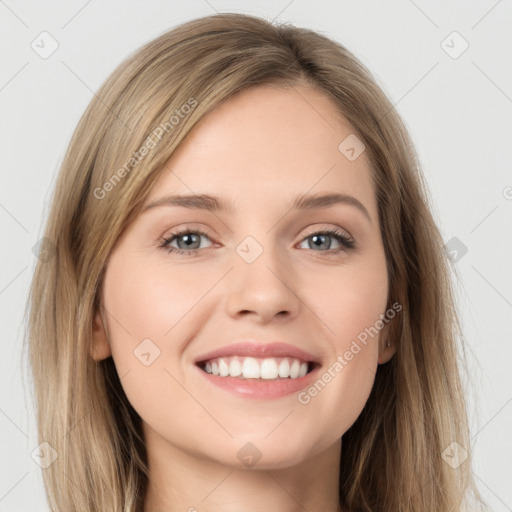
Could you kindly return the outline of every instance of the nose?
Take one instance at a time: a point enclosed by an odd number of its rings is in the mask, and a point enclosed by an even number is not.
[[[279,261],[275,254],[271,254],[266,250],[253,262],[249,263],[240,258],[236,261],[235,266],[231,272],[227,284],[228,292],[227,309],[230,317],[251,316],[260,323],[268,323],[275,317],[289,320],[299,314],[302,303],[292,285],[297,282],[290,266]]]

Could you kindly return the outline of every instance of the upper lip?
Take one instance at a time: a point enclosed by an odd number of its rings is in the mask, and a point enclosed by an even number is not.
[[[265,343],[249,341],[235,343],[222,347],[216,349],[200,356],[195,359],[196,364],[220,357],[240,356],[247,357],[264,358],[279,357],[288,357],[297,358],[307,362],[319,363],[319,359],[310,353],[295,346],[287,343],[279,342]]]

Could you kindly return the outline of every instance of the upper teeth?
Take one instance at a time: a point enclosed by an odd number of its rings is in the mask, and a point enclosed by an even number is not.
[[[227,376],[258,379],[275,379],[279,377],[284,378],[293,378],[303,377],[308,372],[308,363],[295,358],[288,357],[280,358],[270,358],[258,359],[251,357],[235,357],[223,357],[210,360],[204,365],[204,370],[208,373],[223,377]]]

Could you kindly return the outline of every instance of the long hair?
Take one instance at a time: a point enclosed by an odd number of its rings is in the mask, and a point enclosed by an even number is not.
[[[470,502],[481,503],[472,475],[467,414],[459,369],[463,360],[457,346],[463,335],[456,311],[448,258],[431,210],[429,195],[411,140],[400,117],[369,71],[342,45],[317,32],[287,24],[278,25],[250,15],[228,13],[191,20],[163,34],[128,57],[102,85],[84,113],[72,137],[60,169],[44,233],[44,255],[37,263],[27,305],[29,312],[27,336],[30,367],[33,377],[39,440],[50,444],[59,458],[42,473],[51,511],[141,512],[149,475],[140,417],[127,400],[111,357],[96,363],[90,355],[94,317],[100,305],[98,297],[106,261],[117,240],[136,216],[167,161],[192,128],[209,112],[241,90],[260,85],[291,88],[300,84],[313,85],[328,96],[365,144],[377,197],[380,228],[385,250],[389,282],[388,306],[398,301],[404,309],[387,327],[396,351],[389,363],[379,365],[371,395],[354,425],[343,435],[340,471],[340,504],[348,510],[369,512],[452,512],[469,510]],[[447,448],[469,455],[457,468],[445,461]]]

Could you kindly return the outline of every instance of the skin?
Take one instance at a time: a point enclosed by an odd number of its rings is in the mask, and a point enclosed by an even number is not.
[[[242,398],[214,386],[198,372],[193,362],[197,356],[247,337],[267,342],[279,339],[317,355],[327,370],[364,329],[374,325],[385,311],[388,288],[385,256],[379,226],[376,196],[365,152],[350,162],[337,146],[355,130],[335,113],[335,106],[321,91],[302,85],[287,89],[259,86],[239,93],[202,119],[175,153],[151,191],[146,204],[171,193],[208,193],[233,202],[234,212],[195,210],[179,206],[152,207],[139,215],[118,241],[109,259],[101,291],[102,310],[96,315],[92,356],[96,361],[112,356],[128,399],[142,419],[151,474],[144,512],[202,510],[214,512],[277,510],[338,511],[338,486],[341,437],[357,418],[369,397],[377,365],[390,359],[395,349],[384,344],[383,332],[371,339],[309,404],[299,404],[296,393],[272,400]],[[293,198],[304,193],[327,193],[335,191],[356,197],[367,209],[370,219],[350,204],[335,204],[319,210],[291,211]],[[199,254],[179,255],[159,246],[162,239],[180,227],[207,231],[188,248],[184,235],[170,243],[184,251],[199,247]],[[337,226],[354,240],[357,246],[349,251],[329,235],[319,249],[313,244],[312,235]],[[147,337],[160,349],[160,355],[147,367],[134,356],[133,351]],[[264,249],[261,255],[249,265],[235,249],[249,235]],[[249,468],[236,455],[250,441],[262,455],[256,464]]]

